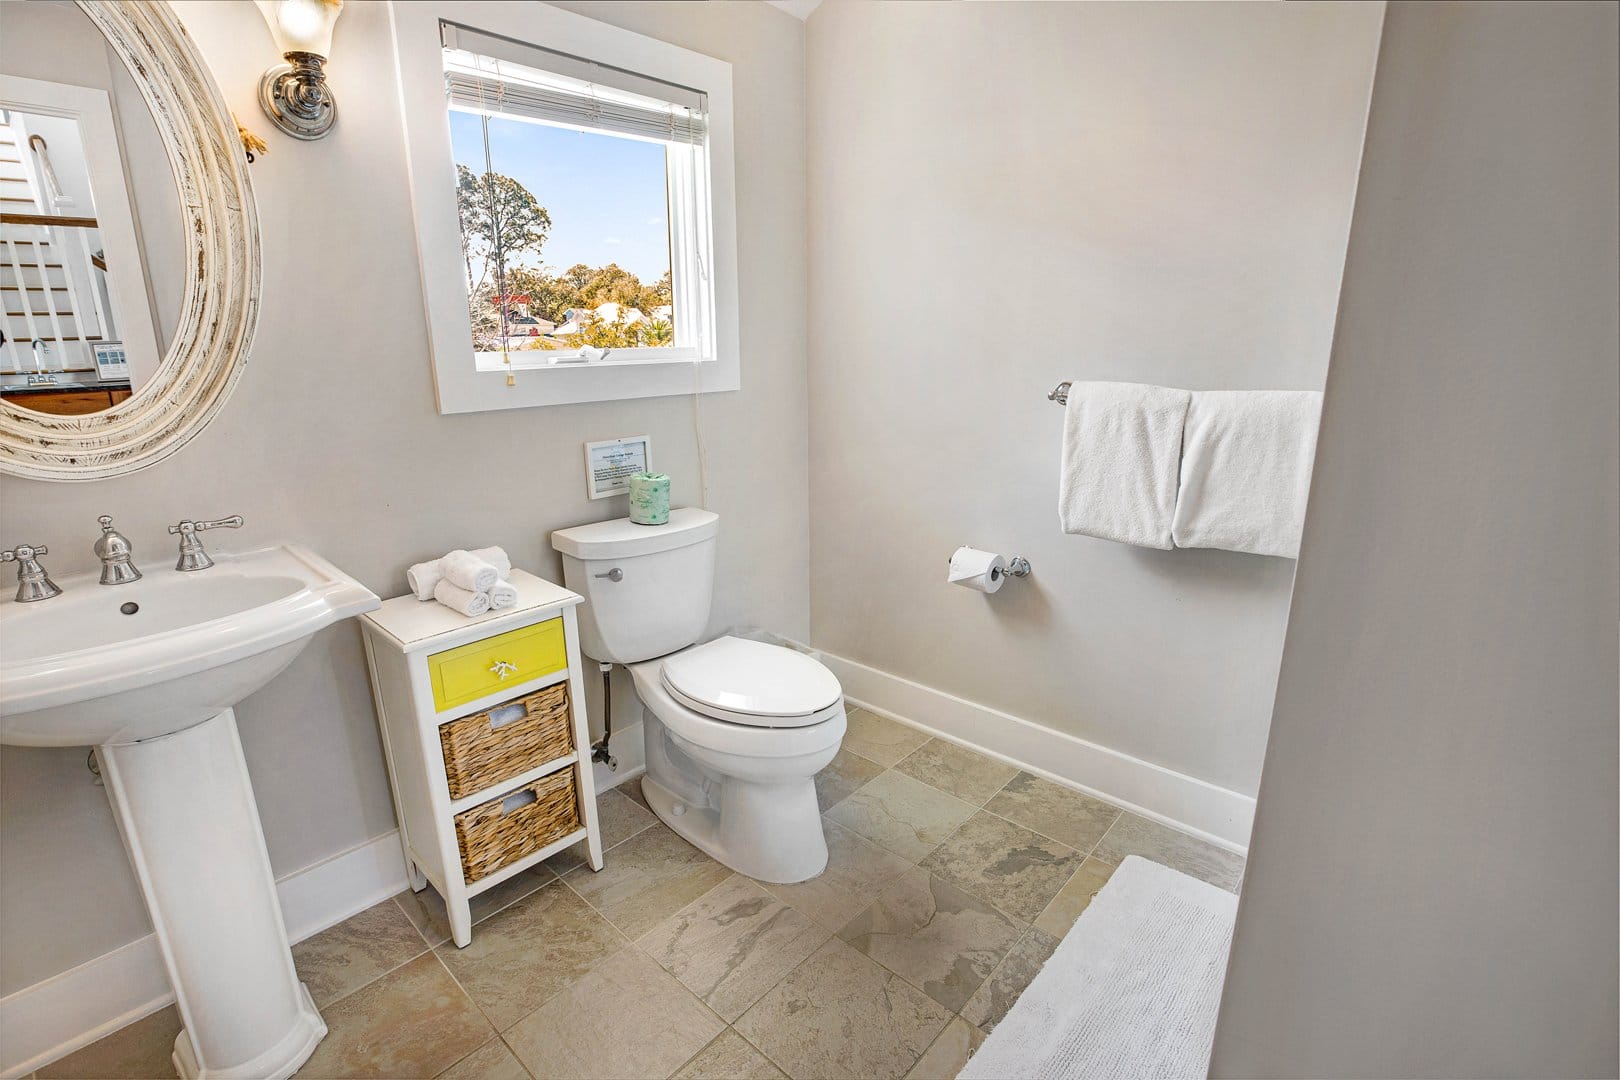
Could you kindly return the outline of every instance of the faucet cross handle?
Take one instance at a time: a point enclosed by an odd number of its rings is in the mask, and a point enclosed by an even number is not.
[[[0,551],[0,562],[23,561],[29,560],[49,553],[47,545],[20,545],[13,549]]]
[[[168,527],[168,533],[180,535],[179,554],[175,570],[184,572],[202,570],[214,565],[214,561],[205,551],[198,533],[214,528],[241,528],[245,521],[239,514],[230,517],[207,521],[184,520]]]
[[[62,590],[52,582],[43,566],[37,561],[38,557],[48,554],[48,547],[44,545],[21,545],[13,549],[0,551],[0,562],[18,562],[18,587],[15,600],[22,603],[44,600],[60,594]]]

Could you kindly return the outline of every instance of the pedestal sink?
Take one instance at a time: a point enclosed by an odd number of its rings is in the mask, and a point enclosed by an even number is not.
[[[102,587],[94,575],[58,579],[62,595],[36,603],[0,602],[0,743],[30,746],[94,746],[123,840],[148,906],[184,1026],[175,1043],[174,1064],[181,1077],[289,1077],[326,1034],[326,1027],[294,968],[257,810],[243,756],[232,706],[285,670],[314,633],[335,622],[379,607],[379,598],[329,563],[301,548],[283,545],[240,555],[220,555],[208,570],[180,573],[169,564],[143,565],[141,581]]]

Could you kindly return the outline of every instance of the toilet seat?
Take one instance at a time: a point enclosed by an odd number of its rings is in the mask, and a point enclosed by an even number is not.
[[[823,723],[842,712],[842,689],[835,676],[814,658],[778,645],[728,635],[665,657],[660,666],[661,683],[670,696],[691,710],[723,722],[758,728],[799,728]]]
[[[840,742],[846,727],[841,700],[829,709],[816,713],[827,718],[817,723],[780,727],[768,727],[755,723],[736,723],[700,712],[676,697],[662,677],[661,670],[664,660],[656,659],[629,666],[638,698],[670,732],[685,742],[719,752],[763,759],[788,758],[817,753]]]

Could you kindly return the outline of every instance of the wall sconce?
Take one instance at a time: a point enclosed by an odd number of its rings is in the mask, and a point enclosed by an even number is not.
[[[278,129],[300,140],[316,140],[326,135],[336,121],[336,101],[326,81],[324,66],[330,54],[334,26],[342,8],[342,0],[255,0],[287,64],[274,65],[263,74],[259,89],[260,105]]]

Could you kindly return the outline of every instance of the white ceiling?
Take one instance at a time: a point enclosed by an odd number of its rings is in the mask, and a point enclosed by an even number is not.
[[[810,14],[818,7],[822,0],[766,0],[766,2],[779,9],[802,20],[807,19]]]

